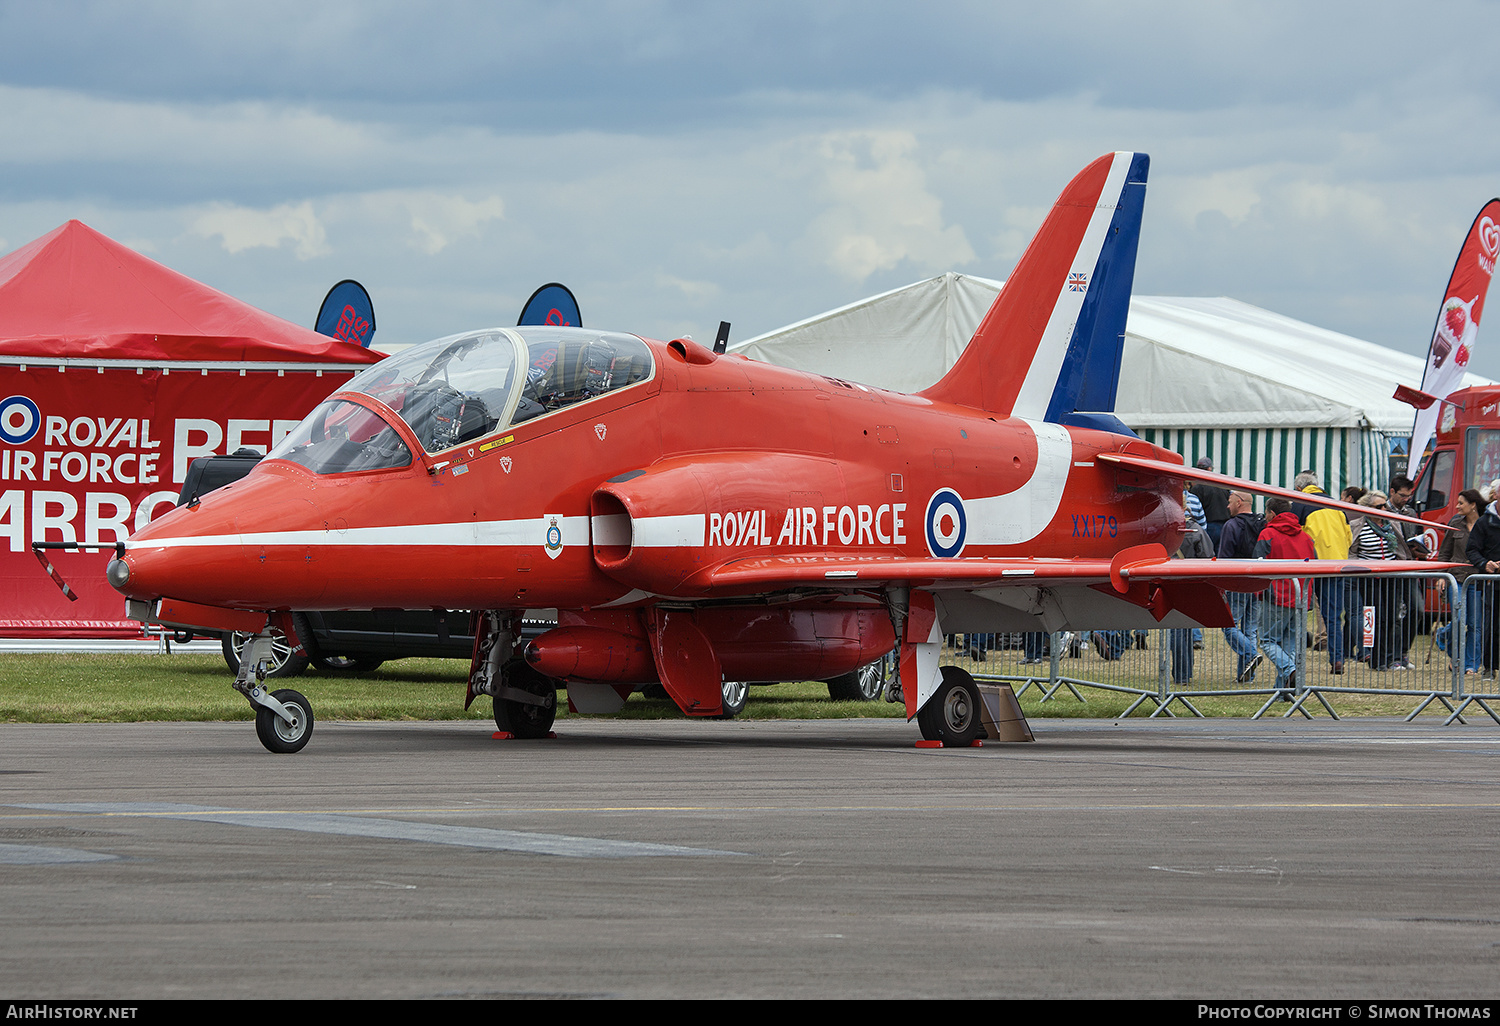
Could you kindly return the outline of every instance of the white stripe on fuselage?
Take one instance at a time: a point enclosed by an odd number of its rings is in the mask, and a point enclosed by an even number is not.
[[[1067,428],[1062,425],[1025,420],[1037,441],[1037,457],[1032,476],[1019,488],[1005,495],[963,499],[968,525],[965,547],[976,545],[1014,545],[1027,542],[1039,536],[1056,516],[1066,487],[1073,456],[1072,440]]]
[[[1066,274],[1059,286],[1059,295],[1012,409],[1012,415],[1040,419],[1047,413],[1087,291],[1073,291],[1068,288]],[[1088,276],[1088,288],[1092,287],[1099,256],[1108,230],[1113,220],[1134,154],[1130,152],[1116,152],[1092,216],[1070,266],[1069,273],[1080,273]]]
[[[543,545],[554,517],[546,516],[538,518],[457,523],[437,523],[292,531],[274,531],[136,540],[126,540],[126,549],[195,548],[229,546],[300,546],[369,547],[374,546],[443,547],[530,546]],[[702,546],[706,533],[706,514],[641,518],[635,522],[633,545],[640,547]],[[555,518],[561,531],[564,547],[590,545],[590,516],[564,516]]]

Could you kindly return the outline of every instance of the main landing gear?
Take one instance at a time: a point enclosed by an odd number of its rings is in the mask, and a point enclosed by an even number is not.
[[[277,754],[295,753],[305,747],[313,732],[314,718],[310,702],[299,692],[287,688],[269,692],[263,683],[278,665],[277,638],[269,629],[250,638],[240,647],[237,674],[233,687],[247,698],[255,710],[257,736],[266,749]]]
[[[476,641],[465,708],[479,695],[488,695],[492,698],[494,719],[498,733],[521,740],[550,737],[556,714],[558,681],[535,670],[517,654],[515,642],[521,628],[518,615],[503,611],[487,610],[475,612],[472,626]]]

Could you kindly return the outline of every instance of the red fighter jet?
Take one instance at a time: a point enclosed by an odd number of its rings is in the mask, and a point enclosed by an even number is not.
[[[899,646],[901,699],[927,739],[966,745],[980,733],[979,696],[968,673],[937,664],[943,633],[1231,625],[1222,590],[1261,591],[1271,578],[1366,569],[1361,564],[1168,561],[1184,530],[1183,481],[1198,477],[1269,494],[1295,494],[1188,469],[1177,454],[1142,441],[1112,415],[1143,204],[1148,157],[1126,152],[1099,157],[1067,186],[953,369],[937,384],[912,396],[721,354],[685,338],[661,343],[628,334],[549,326],[479,330],[416,346],[365,371],[320,406],[244,479],[204,495],[136,532],[106,571],[141,620],[253,632],[235,686],[256,706],[258,736],[271,751],[299,751],[314,727],[310,703],[292,690],[268,691],[260,674],[275,626],[294,639],[289,611],[400,608],[472,609],[476,641],[467,699],[491,695],[498,729],[529,738],[550,732],[559,686],[579,713],[613,712],[642,683],[659,682],[687,716],[720,715],[724,682],[826,679],[859,669]],[[556,607],[558,625],[523,646],[518,637],[522,610]],[[1382,570],[1433,568],[1384,562]]]

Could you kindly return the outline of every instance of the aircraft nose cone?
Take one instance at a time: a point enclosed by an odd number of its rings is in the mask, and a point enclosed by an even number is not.
[[[118,592],[130,599],[150,601],[169,596],[184,598],[188,596],[173,593],[175,589],[180,589],[181,583],[171,571],[168,555],[158,551],[131,551],[110,560],[105,569],[106,581]]]

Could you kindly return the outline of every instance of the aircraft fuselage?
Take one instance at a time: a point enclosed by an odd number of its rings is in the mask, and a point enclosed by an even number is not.
[[[1123,451],[1175,461],[1168,451],[1122,435],[1010,418],[710,352],[690,342],[648,343],[655,369],[648,379],[428,455],[399,418],[395,426],[417,457],[401,467],[321,475],[287,460],[268,459],[247,476],[151,523],[127,542],[128,595],[250,610],[408,608],[597,610],[671,600],[700,601],[735,597],[705,581],[703,571],[736,556],[848,553],[932,557],[1100,557],[1149,541],[1174,549],[1182,526],[1181,493],[1159,478],[1137,485],[1128,473],[1093,461],[1097,453]]]

